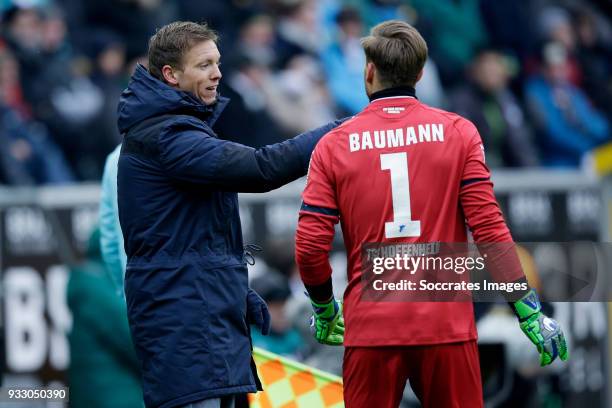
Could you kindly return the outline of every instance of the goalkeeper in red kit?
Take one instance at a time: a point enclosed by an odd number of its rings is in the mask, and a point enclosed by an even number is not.
[[[416,29],[404,22],[388,21],[375,26],[362,43],[366,57],[364,80],[370,103],[364,110],[323,137],[312,154],[296,237],[296,260],[314,309],[313,330],[318,341],[325,344],[345,344],[343,367],[344,395],[346,407],[398,407],[407,380],[424,407],[483,407],[483,399],[472,302],[376,302],[363,299],[361,248],[367,243],[412,244],[437,242],[466,243],[468,226],[477,245],[513,242],[495,198],[480,136],[471,122],[457,115],[424,105],[416,97],[414,87],[422,74],[427,55],[427,45]],[[514,248],[502,254],[502,261],[489,270],[497,282],[520,283],[524,289],[510,304],[523,331],[539,350],[541,366],[569,358],[567,346],[558,323],[542,314],[537,294],[529,288]],[[342,304],[333,298],[329,257],[335,226],[340,220],[348,259],[348,283]]]

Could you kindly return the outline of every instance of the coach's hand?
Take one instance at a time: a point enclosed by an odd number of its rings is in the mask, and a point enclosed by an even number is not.
[[[323,344],[336,346],[343,344],[344,334],[344,322],[342,314],[342,304],[333,299],[325,303],[317,303],[311,299],[311,303],[315,314],[311,318],[310,325],[311,331],[318,342]]]
[[[519,319],[521,329],[536,346],[540,355],[540,363],[542,367],[552,363],[558,357],[565,362],[568,358],[568,347],[563,333],[558,322],[548,317],[541,313],[541,304],[535,291],[533,289],[522,298],[512,304],[513,311]]]
[[[247,295],[247,319],[248,323],[257,326],[263,335],[269,335],[271,324],[271,317],[266,303],[254,290],[249,288]]]

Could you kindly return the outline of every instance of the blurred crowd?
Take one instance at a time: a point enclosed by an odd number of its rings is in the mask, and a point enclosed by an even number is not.
[[[1,21],[0,26],[0,183],[7,185],[41,185],[100,179],[105,157],[121,140],[115,121],[117,100],[137,62],[146,63],[147,40],[157,27],[177,19],[206,21],[219,32],[224,76],[221,93],[233,100],[218,124],[218,133],[225,138],[256,146],[279,141],[340,116],[355,114],[368,103],[362,84],[364,57],[359,41],[372,25],[387,19],[404,19],[417,27],[428,41],[431,55],[416,93],[425,104],[455,111],[473,121],[481,132],[491,168],[532,166],[579,167],[586,153],[609,140],[612,109],[612,31],[610,5],[604,0],[535,0],[517,1],[475,0],[182,0],[4,0],[0,2]]]

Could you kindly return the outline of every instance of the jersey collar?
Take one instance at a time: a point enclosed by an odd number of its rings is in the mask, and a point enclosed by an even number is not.
[[[400,86],[396,87],[388,88],[372,93],[369,97],[370,102],[372,102],[379,99],[393,97],[411,97],[417,99],[414,87],[406,86]]]

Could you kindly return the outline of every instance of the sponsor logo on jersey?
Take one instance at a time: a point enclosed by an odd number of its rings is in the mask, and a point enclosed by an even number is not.
[[[385,107],[382,109],[385,113],[392,114],[398,114],[404,111],[406,109],[403,107]]]

